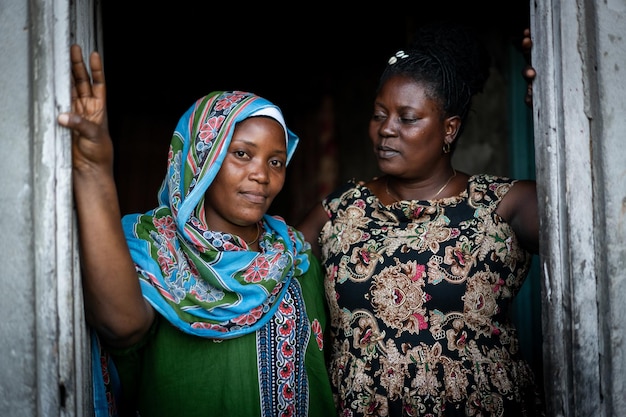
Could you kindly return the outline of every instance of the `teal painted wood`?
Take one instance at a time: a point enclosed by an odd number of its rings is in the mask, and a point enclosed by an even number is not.
[[[527,86],[526,82],[521,75],[521,71],[525,64],[524,58],[515,47],[511,45],[509,56],[509,143],[509,175],[514,178],[525,179],[535,179],[535,161],[532,111],[523,101]],[[539,260],[535,254],[529,274],[514,303],[512,314],[517,325],[521,348],[524,356],[530,363],[535,371],[538,382],[542,381],[542,335],[541,312],[541,290]]]

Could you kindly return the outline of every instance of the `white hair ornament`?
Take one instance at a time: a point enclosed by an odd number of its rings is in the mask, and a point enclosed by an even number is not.
[[[397,52],[388,60],[388,64],[391,65],[395,64],[398,60],[399,59],[403,59],[408,57],[409,55],[404,52],[403,50],[400,50]]]

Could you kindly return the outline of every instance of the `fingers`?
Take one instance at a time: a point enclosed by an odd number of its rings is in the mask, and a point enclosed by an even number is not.
[[[533,100],[533,82],[536,76],[536,71],[532,66],[528,65],[522,70],[522,77],[526,80],[527,84],[527,88],[524,100],[526,105],[532,108]]]
[[[71,121],[72,115],[69,113],[61,113],[57,118],[59,125],[66,127],[71,128],[72,123]]]
[[[73,138],[77,139],[79,137],[88,137],[94,134],[95,129],[92,124],[91,124],[86,121],[79,115],[71,113],[62,113],[57,116],[57,121],[59,125],[67,128],[72,130],[72,134]]]
[[[532,109],[533,105],[533,88],[532,84],[530,84],[527,86],[527,90],[524,99],[525,104]]]
[[[530,52],[532,48],[532,39],[528,36],[525,35],[523,39],[521,44],[522,48],[525,53],[530,53]]]
[[[58,123],[62,126],[72,129],[74,133],[89,138],[93,138],[97,135],[107,135],[107,129],[105,79],[101,57],[97,52],[92,52],[90,56],[89,69],[83,59],[82,48],[75,44],[70,47],[70,55],[72,75],[72,84],[71,88],[72,108],[71,112],[59,115]]]
[[[72,71],[73,87],[72,98],[86,98],[93,97],[103,99],[105,98],[105,80],[102,62],[99,52],[91,52],[89,61],[91,72],[91,76],[83,60],[82,50],[79,45],[73,44],[70,51]]]
[[[532,109],[533,103],[533,82],[536,76],[536,72],[531,63],[531,52],[533,44],[532,40],[530,36],[530,28],[525,28],[523,32],[523,37],[521,43],[521,48],[525,59],[528,64],[523,68],[522,73],[523,78],[527,81],[527,88],[526,93],[524,99],[525,104]]]
[[[97,130],[97,126],[85,119],[81,116],[77,114],[71,113],[62,113],[58,115],[57,120],[58,124],[62,126],[73,130],[78,133],[82,136],[88,137],[92,137],[96,134]]]
[[[75,113],[60,113],[57,118],[57,123],[61,126],[68,128],[72,131],[72,139],[82,141],[86,140],[93,143],[102,143],[107,141],[108,132],[104,126],[90,121]]]
[[[536,75],[536,71],[532,66],[528,65],[522,70],[522,74],[525,79],[529,82],[533,81],[535,79]]]
[[[57,118],[59,125],[72,129],[78,128],[79,126],[83,125],[83,118],[79,115],[72,113],[60,113]]]
[[[73,82],[73,86],[76,90],[77,97],[79,98],[92,96],[91,81],[88,71],[84,63],[82,55],[82,50],[79,45],[72,45],[70,49],[71,66]]]
[[[101,57],[99,53],[94,51],[90,56],[90,64],[92,80],[92,92],[95,98],[104,100],[105,98],[106,89],[104,72]]]
[[[521,47],[524,57],[529,64],[531,61],[531,52],[533,44],[532,40],[530,36],[530,30],[531,29],[527,28],[523,30],[523,37],[521,43]]]

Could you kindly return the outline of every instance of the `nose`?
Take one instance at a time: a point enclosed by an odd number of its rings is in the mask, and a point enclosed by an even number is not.
[[[268,183],[270,178],[269,173],[270,168],[267,163],[259,161],[260,162],[255,162],[250,165],[250,169],[249,178],[254,181],[261,183]]]
[[[380,136],[384,137],[388,137],[395,136],[397,131],[393,118],[388,117],[379,122],[377,129]]]

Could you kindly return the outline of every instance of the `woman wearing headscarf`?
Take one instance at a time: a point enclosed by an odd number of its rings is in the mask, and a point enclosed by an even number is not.
[[[95,410],[97,415],[187,416],[235,415],[242,416],[327,416],[335,413],[324,360],[323,329],[327,323],[321,269],[302,236],[279,217],[267,215],[267,209],[284,184],[286,168],[299,140],[287,127],[279,107],[251,93],[236,91],[210,93],[196,101],[178,122],[170,144],[166,175],[158,194],[158,207],[146,213],[123,216],[121,221],[112,167],[113,149],[107,126],[104,74],[99,54],[92,52],[90,60],[93,82],[88,74],[80,47],[74,45],[71,50],[73,81],[72,112],[59,115],[59,124],[72,129],[73,180],[78,220],[86,315],[93,329]]]

